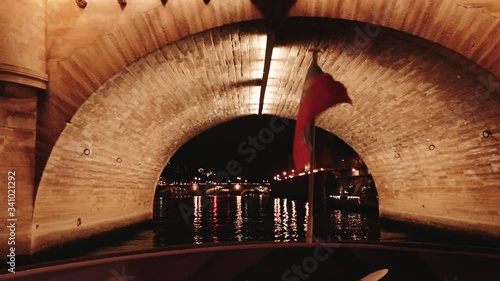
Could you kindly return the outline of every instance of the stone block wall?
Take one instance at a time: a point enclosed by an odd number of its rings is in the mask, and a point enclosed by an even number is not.
[[[1,241],[0,246],[0,253],[10,254],[10,248],[14,246],[16,255],[29,255],[31,250],[31,228],[34,200],[34,176],[36,125],[38,90],[16,84],[0,82],[0,184],[1,188],[0,195],[0,200],[2,208],[0,212]],[[6,228],[12,224],[14,224],[14,228]]]

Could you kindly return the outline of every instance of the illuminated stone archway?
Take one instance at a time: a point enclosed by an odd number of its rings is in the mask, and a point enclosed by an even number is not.
[[[305,34],[296,30],[309,30],[312,23],[305,19],[289,21],[290,32],[278,42],[274,52],[264,106],[264,113],[293,119],[297,109],[304,75],[311,58],[307,50],[318,45],[324,50],[319,60],[324,69],[346,85],[354,102],[353,106],[343,105],[328,111],[318,121],[318,125],[342,138],[357,151],[371,169],[379,191],[381,214],[385,217],[462,229],[472,228],[483,233],[498,234],[499,224],[496,204],[500,194],[494,190],[498,160],[498,142],[495,137],[483,137],[483,131],[496,132],[498,99],[492,95],[472,100],[467,99],[468,94],[478,90],[487,93],[479,78],[488,73],[452,53],[437,46],[394,31],[382,30],[362,51],[347,47],[358,29],[366,25],[339,21],[312,21],[313,25],[322,25],[322,31]],[[170,44],[131,64],[104,84],[80,108],[69,122],[55,146],[42,178],[37,196],[34,215],[33,246],[35,250],[52,245],[62,240],[76,239],[150,218],[155,182],[164,165],[177,149],[193,136],[216,125],[238,117],[258,113],[260,87],[253,84],[262,67],[265,43],[264,26],[259,22],[249,22],[212,30]],[[234,44],[242,44],[233,49]]]
[[[75,4],[60,0],[61,6],[50,13],[48,25],[50,89],[40,112],[38,131],[38,172],[43,171],[36,198],[32,234],[32,250],[36,251],[69,240],[81,238],[150,218],[154,185],[163,165],[179,147],[197,133],[234,118],[257,113],[265,43],[266,26],[259,22],[239,24],[207,31],[176,41],[181,38],[221,25],[261,18],[258,10],[249,3],[239,2],[228,7],[215,0],[206,6],[202,1],[170,1],[165,7],[149,4],[136,8],[127,7],[128,17],[121,18],[117,27],[107,18],[92,17],[90,6],[80,17],[101,25],[84,38],[74,39],[85,28],[80,21],[62,27],[55,24],[60,13],[68,13],[66,6]],[[318,37],[314,30],[296,31],[302,25],[290,26],[288,37],[275,47],[263,112],[293,119],[296,112],[305,70],[310,61],[307,50],[318,45],[325,50],[320,56],[320,64],[350,89],[355,106],[342,105],[325,113],[318,121],[318,125],[339,136],[354,148],[371,168],[379,190],[382,215],[403,220],[462,229],[474,229],[481,233],[499,234],[500,223],[497,204],[500,194],[495,185],[499,182],[498,140],[487,132],[497,132],[498,116],[498,54],[495,50],[499,22],[488,7],[470,9],[453,1],[438,3],[417,2],[421,9],[406,9],[392,0],[376,4],[342,3],[333,8],[319,1],[298,1],[291,11],[292,16],[336,17],[378,23],[435,41],[464,55],[489,70],[492,74],[455,53],[428,42],[388,30],[374,36],[366,46],[353,44],[357,29],[366,30],[367,25],[341,22],[319,22],[315,25],[328,30],[334,35]],[[450,30],[444,28],[461,18],[458,28],[469,25],[475,28]],[[455,15],[447,21],[441,10],[453,10]],[[464,38],[463,44],[455,44],[459,38]],[[95,9],[109,4],[99,3]]]
[[[159,1],[140,0],[122,10],[115,2],[98,1],[90,4],[83,10],[77,7],[73,0],[50,0],[47,6],[47,70],[50,76],[48,94],[39,113],[37,133],[37,179],[40,178],[53,147],[68,121],[88,97],[110,78],[131,63],[166,44],[193,34],[228,24],[263,18],[260,11],[251,1],[212,1],[207,5],[198,0],[172,1],[163,6]],[[417,36],[442,45],[470,59],[489,71],[496,77],[500,77],[500,67],[498,54],[500,22],[499,13],[500,9],[495,0],[486,1],[462,0],[427,1],[395,0],[373,1],[289,0],[295,3],[289,12],[289,16],[336,18],[377,24]]]

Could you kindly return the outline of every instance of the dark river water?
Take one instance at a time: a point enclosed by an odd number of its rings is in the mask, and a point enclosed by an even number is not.
[[[155,222],[155,233],[153,241],[156,246],[191,243],[199,244],[208,243],[257,241],[287,242],[305,240],[308,213],[309,209],[307,202],[282,198],[273,198],[267,195],[253,195],[251,196],[238,196],[224,197],[218,196],[211,198],[197,196],[191,199],[175,199],[157,198]],[[336,241],[357,240],[368,240],[377,241],[381,238],[378,223],[378,216],[376,212],[366,213],[336,210],[329,210],[329,232],[331,239]]]
[[[148,222],[125,230],[121,230],[40,254],[25,262],[28,267],[35,267],[41,263],[64,263],[70,259],[77,260],[135,252],[151,251],[190,246],[208,246],[220,243],[290,242],[297,241],[305,241],[308,214],[309,210],[307,201],[284,198],[274,198],[268,195],[253,195],[249,196],[217,196],[210,198],[198,196],[180,199],[156,197],[154,207],[154,218],[152,222]],[[382,225],[377,211],[351,211],[328,208],[324,220],[314,222],[321,225],[325,235],[317,237],[332,242],[340,241],[366,243],[383,243],[446,244],[482,247],[498,249],[498,245],[493,242],[467,237],[460,237],[454,234],[407,228],[405,225]]]

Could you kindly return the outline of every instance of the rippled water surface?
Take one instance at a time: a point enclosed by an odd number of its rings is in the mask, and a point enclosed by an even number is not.
[[[97,256],[116,255],[128,252],[149,251],[165,248],[191,245],[206,246],[222,243],[282,242],[305,241],[309,208],[306,201],[287,198],[274,198],[268,195],[252,195],[248,196],[217,196],[209,198],[198,196],[190,198],[176,199],[161,197],[155,198],[153,221],[133,228],[116,232],[49,252],[33,258],[26,264],[35,264],[48,261],[61,261],[68,258],[89,259]],[[321,239],[332,242],[340,241],[374,243],[420,243],[486,246],[498,249],[491,241],[484,242],[476,239],[460,239],[447,233],[432,233],[425,231],[415,231],[400,226],[388,228],[381,228],[377,211],[367,212],[327,208],[322,220],[315,219],[314,225],[320,229],[322,234],[316,236]]]
[[[207,198],[198,196],[190,199],[177,199],[157,198],[154,242],[156,247],[171,244],[194,243],[199,244],[206,243],[256,241],[270,241],[277,242],[300,241],[305,240],[308,212],[308,203],[303,201],[284,198],[275,198],[265,195],[241,196]],[[327,212],[329,233],[333,240],[377,240],[381,237],[378,225],[378,215],[374,213],[346,211],[333,209]]]

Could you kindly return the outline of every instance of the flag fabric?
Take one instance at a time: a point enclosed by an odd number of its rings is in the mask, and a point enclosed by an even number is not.
[[[314,122],[316,117],[327,109],[337,104],[344,103],[353,104],[348,95],[345,87],[339,82],[334,80],[330,74],[324,73],[317,64],[315,55],[314,53],[313,61],[310,66],[304,83],[302,96],[297,117],[294,135],[293,157],[296,170],[301,171],[309,164],[311,152],[314,146],[312,142],[312,134],[314,127]]]

